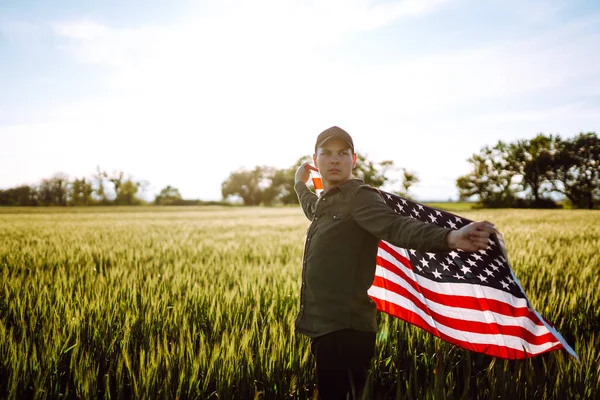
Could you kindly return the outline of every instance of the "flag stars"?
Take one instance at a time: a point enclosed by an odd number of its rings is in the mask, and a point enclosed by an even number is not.
[[[405,248],[398,251],[409,259],[415,275],[425,276],[436,282],[472,283],[476,285],[489,286],[505,291],[520,291],[519,283],[510,269],[506,254],[503,250],[503,243],[493,236],[487,240],[487,248],[472,252],[463,250],[455,249],[446,253],[423,252],[413,249]],[[407,200],[395,195],[381,192],[386,203],[391,209],[400,214],[408,217],[455,230],[459,229],[468,223],[467,219],[411,201]]]
[[[506,255],[502,250],[502,244],[493,236],[488,239],[488,248],[473,252],[455,249],[447,253],[422,252],[414,249],[402,249],[402,253],[410,259],[415,274],[426,276],[435,281],[442,282],[446,280],[463,283],[473,281],[477,285],[490,285],[501,290],[510,291],[520,288],[515,276],[511,274]],[[411,201],[383,192],[386,204],[395,211],[405,216],[456,230],[468,223],[467,219]]]

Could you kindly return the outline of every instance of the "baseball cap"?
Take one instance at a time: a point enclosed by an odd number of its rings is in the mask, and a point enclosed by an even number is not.
[[[340,138],[346,141],[354,153],[354,146],[353,141],[350,135],[343,129],[336,126],[332,126],[319,134],[315,146],[315,153],[317,150],[317,148],[321,146],[330,139],[334,137]]]

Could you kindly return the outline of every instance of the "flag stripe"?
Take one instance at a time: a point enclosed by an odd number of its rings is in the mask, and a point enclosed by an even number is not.
[[[431,281],[426,278],[420,277],[409,276],[406,271],[385,259],[377,257],[377,266],[390,272],[390,276],[385,278],[390,279],[397,284],[403,282],[411,287],[413,291],[420,293],[422,297],[446,306],[456,308],[467,310],[473,310],[477,312],[484,311],[491,311],[498,314],[515,317],[526,317],[535,325],[544,326],[538,317],[526,307],[515,307],[510,304],[484,296],[486,289],[494,290],[496,289],[486,288],[477,293],[473,292],[471,284],[438,283]],[[446,286],[445,294],[426,288],[431,287],[437,290],[441,285]],[[472,296],[463,295],[448,294],[451,293],[468,293]]]
[[[525,317],[529,318],[531,324],[542,326],[541,322],[527,307],[514,307],[509,304],[481,296],[481,293],[469,293],[472,285],[466,284],[439,283],[428,280],[427,278],[410,276],[403,270],[385,259],[377,258],[377,266],[388,271],[389,276],[381,272],[376,272],[381,276],[403,286],[412,291],[420,294],[419,298],[424,299],[428,299],[439,304],[443,304],[448,307],[448,312],[452,312],[452,308],[458,308],[467,313],[471,312],[476,313],[487,311],[502,315],[513,317]],[[426,288],[428,286],[435,286],[436,284],[447,286],[444,291],[454,293],[463,293],[460,295],[440,293]],[[472,294],[472,296],[465,295]]]
[[[549,342],[539,345],[533,345],[517,337],[497,334],[481,334],[463,330],[454,329],[433,321],[428,315],[422,313],[415,304],[397,294],[378,287],[370,287],[369,292],[376,304],[378,309],[405,320],[449,342],[469,350],[485,353],[494,356],[505,358],[527,358],[534,354],[538,354],[560,348],[560,342],[556,341]]]
[[[467,330],[474,333],[511,335],[524,338],[528,342],[532,344],[539,345],[549,340],[552,340],[552,335],[543,327],[536,326],[523,317],[519,318],[514,318],[498,315],[491,312],[487,312],[478,314],[470,310],[466,310],[458,308],[450,311],[449,307],[430,301],[423,302],[416,296],[408,290],[380,276],[376,276],[373,286],[390,291],[413,303],[415,307],[431,317],[431,319],[443,324],[448,327],[460,330]],[[453,314],[455,317],[448,316]]]
[[[513,296],[509,293],[504,292],[493,288],[476,285],[469,283],[434,282],[429,284],[430,281],[427,281],[422,284],[426,289],[445,295],[453,295],[457,292],[462,293],[472,293],[472,296],[479,297],[491,300],[495,300],[512,305],[516,308],[528,307],[528,303],[526,299]],[[397,248],[381,240],[378,251],[378,256],[390,262],[395,267],[401,269],[403,265],[408,271],[404,272],[411,276],[413,281],[417,281],[413,271],[413,267],[408,259],[397,251]],[[474,287],[477,287],[477,292],[474,292]],[[421,285],[421,281],[417,284]],[[480,307],[476,306],[477,310]]]

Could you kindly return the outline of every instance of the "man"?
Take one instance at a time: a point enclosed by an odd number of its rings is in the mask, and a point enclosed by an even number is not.
[[[387,206],[377,190],[352,177],[352,170],[357,165],[352,137],[341,128],[334,126],[322,132],[317,138],[313,160],[316,168],[304,162],[296,171],[295,188],[305,215],[312,221],[308,230],[304,248],[300,308],[296,323],[296,331],[311,338],[311,350],[314,356],[318,391],[321,399],[359,398],[366,382],[370,361],[373,356],[377,329],[375,304],[366,293],[374,279],[377,249],[380,238],[397,246],[427,252],[449,251],[455,249],[474,251],[487,248],[490,235],[496,231],[488,221],[473,223],[458,230],[442,228],[399,215]],[[310,170],[320,171],[324,191],[319,198],[305,186],[310,176]]]

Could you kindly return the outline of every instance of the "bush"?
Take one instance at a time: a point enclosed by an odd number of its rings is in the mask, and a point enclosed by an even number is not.
[[[541,198],[537,200],[533,199],[520,199],[520,198],[515,201],[514,208],[526,208],[549,209],[555,209],[562,208],[562,205],[558,204],[554,200],[546,198]]]

